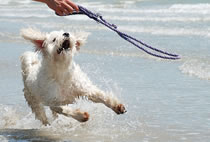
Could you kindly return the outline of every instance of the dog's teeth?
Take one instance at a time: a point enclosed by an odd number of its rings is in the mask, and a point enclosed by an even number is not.
[[[63,48],[58,48],[57,51],[58,55],[59,54],[65,49]]]
[[[57,49],[57,53],[60,54],[62,50],[63,49],[58,48],[60,49]]]

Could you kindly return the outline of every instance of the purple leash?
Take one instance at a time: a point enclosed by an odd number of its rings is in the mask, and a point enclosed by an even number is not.
[[[119,36],[132,44],[138,48],[142,50],[148,54],[156,57],[164,59],[168,59],[173,60],[180,59],[179,55],[169,53],[155,48],[150,46],[145,43],[122,32],[121,32],[118,30],[116,25],[108,23],[107,21],[103,19],[103,17],[99,14],[98,13],[96,14],[81,6],[78,6],[80,11],[78,14],[78,12],[74,12],[71,14],[69,15],[83,14],[89,17],[89,18],[94,20],[102,24],[113,31],[115,31]],[[165,55],[161,55],[153,53],[142,47],[137,44],[138,43],[145,47],[149,49]]]

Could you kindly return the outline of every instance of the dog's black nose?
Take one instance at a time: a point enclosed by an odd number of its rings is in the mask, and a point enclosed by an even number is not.
[[[63,36],[68,37],[69,37],[69,33],[64,33]]]

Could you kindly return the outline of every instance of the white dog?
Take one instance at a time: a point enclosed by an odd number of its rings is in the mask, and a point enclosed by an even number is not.
[[[92,83],[86,75],[87,74],[83,73],[78,65],[74,63],[73,58],[74,55],[80,48],[84,43],[87,37],[87,33],[72,34],[60,31],[58,33],[57,31],[49,33],[42,33],[38,30],[29,28],[30,29],[23,29],[21,32],[22,36],[27,40],[31,41],[35,46],[36,52],[25,52],[21,57],[21,61],[22,73],[24,85],[24,95],[36,118],[38,119],[45,125],[49,124],[48,120],[45,113],[44,106],[49,106],[54,116],[57,116],[57,113],[62,114],[69,117],[70,116],[77,120],[81,122],[86,122],[89,118],[89,114],[78,109],[74,110],[66,105],[74,103],[75,99],[81,97],[86,97],[90,100],[96,103],[102,103],[111,109],[118,114],[122,114],[126,112],[124,105],[122,104],[114,97],[105,93],[94,85]],[[42,57],[40,60],[37,53],[41,53]]]

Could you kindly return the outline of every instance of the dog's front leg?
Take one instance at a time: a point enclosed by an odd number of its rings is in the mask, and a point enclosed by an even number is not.
[[[126,110],[123,104],[120,103],[116,97],[110,95],[104,94],[106,93],[98,89],[93,92],[87,95],[88,99],[96,103],[102,103],[113,110],[115,112],[118,114],[122,114],[126,112]]]
[[[41,121],[43,125],[44,123],[45,127],[47,125],[49,125],[48,119],[47,119],[43,105],[41,104],[39,99],[30,93],[27,88],[24,88],[24,94],[26,101],[27,99],[28,104],[31,108],[33,113],[35,113],[35,118]]]
[[[65,106],[51,106],[50,109],[55,112],[61,114],[65,115],[65,116],[74,118],[75,119],[80,122],[86,122],[89,118],[89,114],[87,112],[83,112],[78,109],[75,110],[70,108],[71,107]]]

